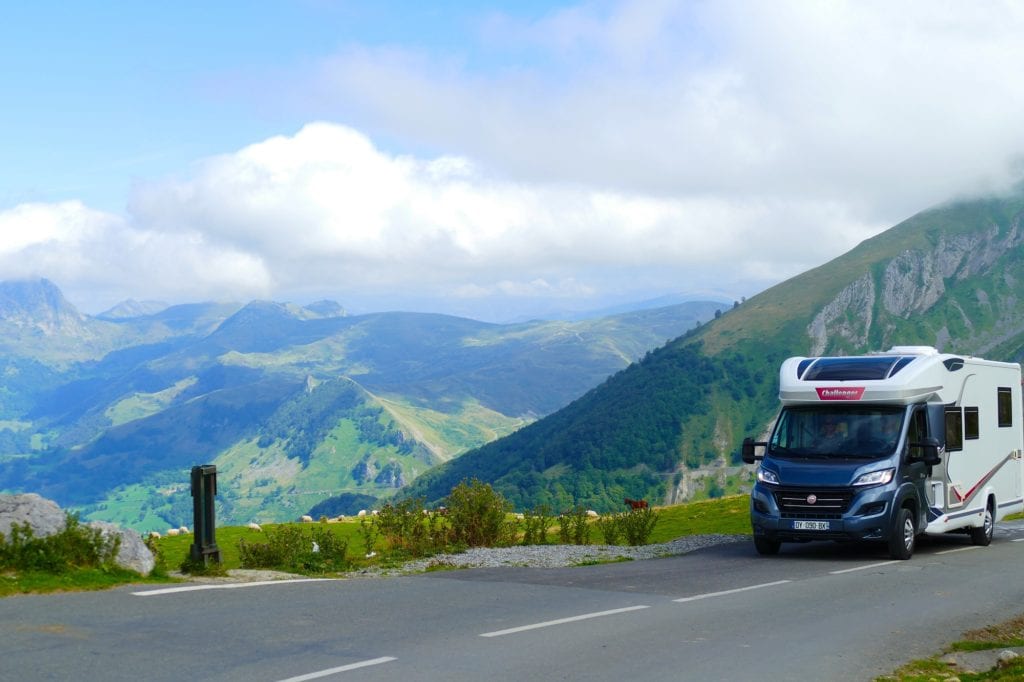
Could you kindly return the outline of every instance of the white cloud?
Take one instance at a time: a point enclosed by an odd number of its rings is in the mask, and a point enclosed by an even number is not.
[[[93,313],[128,297],[170,300],[174,302],[230,299],[239,296],[267,295],[272,289],[269,277],[257,256],[211,246],[200,233],[167,233],[133,225],[121,217],[91,209],[78,202],[72,201],[55,204],[22,204],[0,213],[0,279],[47,278],[56,282],[75,302]]]
[[[999,188],[1012,179],[1024,150],[1024,82],[1018,75],[1024,60],[1024,4],[906,1],[827,2],[730,0],[702,3],[645,1],[577,4],[529,23],[497,15],[482,24],[479,45],[463,59],[384,48],[351,47],[323,63],[318,82],[324,109],[399,139],[458,152],[524,180],[573,182],[638,194],[716,196],[729,201],[760,195],[798,201],[846,201],[872,221],[906,215],[962,191]]]
[[[349,306],[354,298],[419,301],[419,307],[512,298],[600,299],[699,289],[733,290],[738,296],[815,266],[918,211],[959,194],[1004,188],[1024,171],[1024,78],[1024,6],[1014,3],[752,0],[695,2],[625,1],[570,5],[529,21],[492,13],[479,22],[476,42],[437,50],[353,44],[264,86],[264,107],[299,108],[349,125],[318,122],[198,163],[176,178],[139,180],[124,217],[101,213],[77,203],[21,205],[0,214],[0,266],[4,274],[44,274],[69,289],[170,300],[335,297]]]
[[[852,246],[851,231],[826,235],[796,250],[778,237],[788,231],[795,238],[825,223],[835,224],[837,207],[826,204],[777,205],[763,200],[730,203],[716,198],[664,198],[593,189],[578,185],[514,182],[487,175],[467,159],[448,157],[429,159],[387,155],[355,130],[327,123],[310,124],[291,137],[278,137],[202,163],[193,179],[161,182],[141,188],[131,206],[132,221],[142,230],[165,230],[165,234],[201,234],[208,245],[260,260],[278,291],[294,291],[315,285],[340,292],[412,291],[465,296],[491,290],[508,296],[585,295],[601,291],[598,281],[577,281],[577,273],[624,268],[705,268],[710,263],[727,263],[744,275],[744,251],[752,260],[777,260],[794,271],[816,262],[822,250]],[[872,226],[854,225],[854,235],[870,233]]]

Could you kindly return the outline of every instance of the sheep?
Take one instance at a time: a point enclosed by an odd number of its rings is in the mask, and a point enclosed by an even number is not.
[[[363,509],[358,512],[357,517],[361,518],[366,516],[367,514],[367,510]]]
[[[585,515],[589,518],[599,518],[599,514],[596,511],[592,510],[587,510]]]
[[[186,535],[190,533],[190,531],[188,527],[183,525],[179,529],[180,533],[184,535]]]
[[[313,518],[309,515],[302,515],[300,520],[304,523],[311,523],[313,522]]]
[[[161,534],[157,531],[151,531],[148,535],[149,538],[153,539],[157,539],[161,538]]]
[[[248,523],[248,528],[255,531],[259,532],[263,531],[262,530],[261,526],[257,523],[253,522]]]
[[[171,528],[169,529],[168,529],[166,534],[170,537],[177,536],[181,533],[179,528]]]

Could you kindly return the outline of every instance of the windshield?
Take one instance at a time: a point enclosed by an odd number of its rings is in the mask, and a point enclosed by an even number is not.
[[[828,406],[786,407],[781,414],[769,444],[769,453],[777,456],[846,457],[878,458],[891,454],[897,446],[904,416],[904,408],[897,406],[865,406],[832,405]]]

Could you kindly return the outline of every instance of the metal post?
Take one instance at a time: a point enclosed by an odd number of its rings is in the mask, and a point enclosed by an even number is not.
[[[194,523],[194,541],[191,546],[190,557],[193,562],[201,562],[206,566],[211,560],[217,563],[221,562],[220,552],[215,539],[215,520],[214,497],[216,493],[216,465],[202,465],[191,468],[191,492],[193,499]]]

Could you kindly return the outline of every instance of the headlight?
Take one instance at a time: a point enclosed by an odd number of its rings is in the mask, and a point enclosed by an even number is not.
[[[895,472],[895,468],[890,468],[862,474],[853,483],[854,486],[860,486],[883,485],[889,483],[892,479]]]
[[[757,480],[763,483],[775,485],[779,485],[780,483],[777,474],[769,470],[759,467],[757,471]]]

